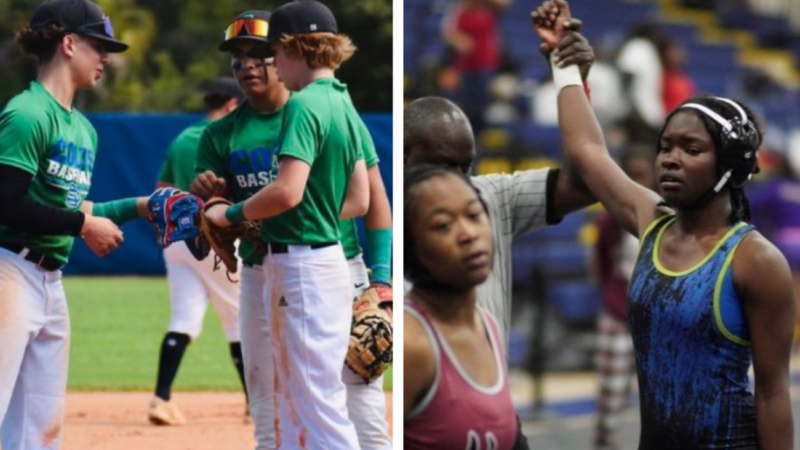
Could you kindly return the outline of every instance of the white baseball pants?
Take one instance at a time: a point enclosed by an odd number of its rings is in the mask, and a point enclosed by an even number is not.
[[[337,245],[314,250],[309,246],[289,246],[288,254],[268,254],[264,269],[266,277],[265,291],[269,310],[267,316],[273,344],[273,358],[275,362],[275,386],[278,417],[276,431],[277,448],[291,449],[302,448],[310,450],[360,450],[354,426],[347,413],[345,386],[341,378],[342,365],[347,351],[352,313],[352,286],[348,268],[341,246]]]
[[[275,407],[272,352],[264,299],[264,289],[265,277],[261,266],[243,268],[241,276],[240,318],[246,381],[250,399],[250,411],[255,427],[256,450],[270,450],[275,448]],[[391,449],[392,445],[387,429],[385,399],[382,376],[368,385],[344,365],[342,376],[346,388],[348,416],[354,424],[359,442],[362,450],[378,450]],[[353,287],[352,298],[357,299],[370,284],[363,259],[360,255],[347,261]]]
[[[69,357],[70,333],[70,319],[60,271],[45,271],[14,253],[0,248],[0,424],[0,438],[3,450],[25,450],[56,449],[60,447]]]
[[[240,342],[239,313],[239,284],[228,280],[224,266],[214,271],[214,250],[203,260],[197,261],[183,242],[177,242],[166,248],[164,253],[170,292],[171,320],[167,331],[188,334],[194,341],[201,333],[209,297],[213,304],[228,342]]]

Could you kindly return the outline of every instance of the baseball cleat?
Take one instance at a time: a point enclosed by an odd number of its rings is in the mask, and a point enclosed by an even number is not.
[[[171,401],[166,401],[158,397],[154,397],[151,401],[148,413],[148,418],[151,424],[162,426],[178,426],[186,423],[186,419],[177,407],[175,403]]]

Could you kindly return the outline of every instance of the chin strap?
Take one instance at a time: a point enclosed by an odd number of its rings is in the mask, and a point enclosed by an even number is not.
[[[733,171],[734,170],[730,169],[726,171],[715,186],[704,193],[699,198],[683,209],[698,209],[704,206],[716,195],[725,187],[732,175]]]

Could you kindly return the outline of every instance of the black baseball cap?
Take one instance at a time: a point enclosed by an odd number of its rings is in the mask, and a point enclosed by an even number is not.
[[[269,11],[257,10],[251,10],[238,15],[228,26],[224,32],[223,39],[218,48],[221,51],[230,51],[237,42],[246,41],[252,41],[256,43],[262,43],[266,42],[266,34],[268,31],[271,14]],[[262,30],[249,27],[247,21],[251,20],[265,22],[267,27]],[[263,35],[258,34],[263,31]],[[274,56],[270,54],[268,57]]]
[[[274,11],[272,15],[266,43],[257,45],[249,52],[249,56],[256,57],[263,57],[272,52],[272,45],[280,40],[284,34],[302,34],[327,32],[332,33],[338,33],[338,27],[334,15],[326,5],[314,0],[297,0],[285,4]]]
[[[114,38],[110,18],[104,15],[99,6],[87,0],[52,0],[41,3],[34,13],[30,21],[29,28],[34,29],[54,25],[64,27],[68,32],[93,38],[99,41],[107,52],[112,53],[123,52],[128,49],[128,45]]]
[[[239,87],[236,81],[233,77],[219,77],[206,86],[204,94],[204,100],[214,97],[222,98],[228,100],[232,98],[235,98],[241,102],[245,99],[244,94]]]

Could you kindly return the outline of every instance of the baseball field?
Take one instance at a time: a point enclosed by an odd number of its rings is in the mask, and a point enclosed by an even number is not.
[[[72,325],[72,341],[63,450],[136,449],[155,448],[167,450],[180,449],[239,449],[253,447],[252,426],[245,417],[245,401],[220,327],[212,306],[206,315],[203,332],[199,339],[188,348],[175,383],[173,396],[189,421],[184,427],[157,428],[147,423],[147,409],[156,378],[159,347],[169,320],[168,286],[165,277],[66,277],[64,282],[69,303]],[[392,371],[385,378],[387,406],[391,412]]]

